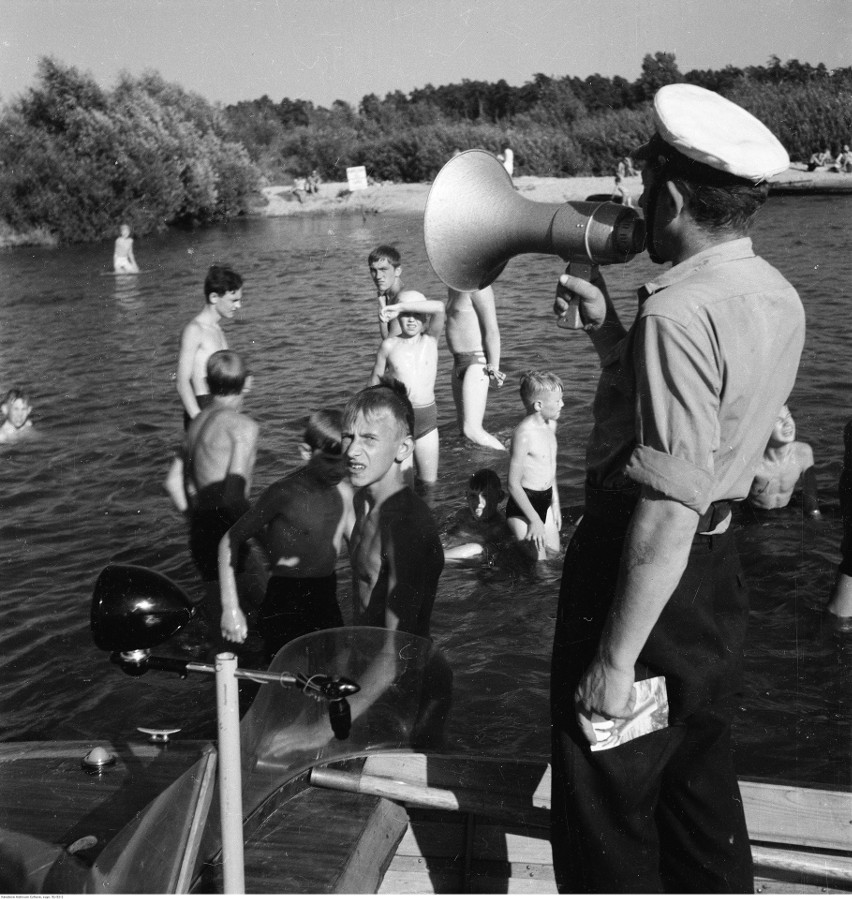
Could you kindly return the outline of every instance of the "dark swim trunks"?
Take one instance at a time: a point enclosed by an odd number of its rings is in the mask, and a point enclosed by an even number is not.
[[[196,395],[195,398],[199,406],[202,411],[212,403],[213,398],[212,394],[206,394],[202,395]],[[184,410],[184,429],[187,430],[192,420],[187,412]]]
[[[205,508],[192,511],[190,515],[190,550],[194,561],[204,581],[219,581],[218,562],[218,547],[222,538],[239,517],[240,513],[224,508]],[[240,549],[235,570],[239,573],[243,572],[249,546],[245,545]]]
[[[429,405],[413,407],[414,417],[414,439],[418,440],[437,429],[437,407],[435,403]]]
[[[468,368],[477,365],[484,368],[487,362],[484,352],[481,350],[478,351],[461,353],[453,353],[454,359],[453,375],[458,381],[463,381]]]
[[[323,577],[292,578],[273,575],[269,579],[260,614],[260,629],[264,639],[266,655],[271,659],[283,645],[300,636],[316,631],[343,626],[343,620],[336,596],[336,573]]]
[[[530,501],[534,510],[538,515],[543,523],[546,521],[547,513],[551,506],[552,498],[553,494],[552,487],[540,491],[528,489],[529,488],[522,488]],[[506,518],[515,517],[528,520],[525,514],[520,508],[513,498],[510,495],[506,508]]]

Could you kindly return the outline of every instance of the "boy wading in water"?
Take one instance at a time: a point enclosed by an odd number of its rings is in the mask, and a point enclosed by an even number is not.
[[[561,511],[556,480],[556,464],[557,444],[555,434],[556,423],[564,404],[562,382],[557,376],[549,372],[529,371],[522,377],[520,388],[521,397],[528,414],[515,430],[512,439],[508,481],[510,497],[506,510],[507,522],[517,540],[532,544],[532,553],[540,560],[560,549],[559,531],[561,527]]]
[[[337,588],[335,567],[343,540],[348,541],[352,526],[352,489],[345,477],[345,467],[341,449],[341,413],[336,410],[323,410],[311,416],[299,451],[306,465],[276,482],[264,491],[252,508],[233,525],[219,544],[219,568],[223,612],[222,625],[223,636],[241,643],[247,634],[246,618],[240,606],[233,563],[241,547],[250,537],[262,535],[273,567],[260,612],[260,626],[268,661],[287,642],[312,631],[344,626],[336,595]]]
[[[434,389],[437,371],[438,345],[435,329],[442,327],[444,316],[444,304],[440,301],[429,301],[415,291],[404,291],[399,294],[396,303],[383,308],[380,315],[385,322],[399,321],[400,335],[387,337],[380,346],[369,384],[378,385],[386,375],[397,379],[406,386],[414,414],[414,459],[419,477],[424,483],[431,484],[437,480],[439,456],[439,438]],[[406,459],[405,469],[410,468],[411,462]]]

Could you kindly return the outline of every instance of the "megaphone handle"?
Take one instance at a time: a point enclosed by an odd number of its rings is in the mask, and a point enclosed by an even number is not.
[[[557,326],[564,329],[581,330],[584,326],[579,307],[579,300],[572,294],[567,311],[557,318]],[[590,282],[598,275],[598,267],[592,263],[570,261],[564,273]]]

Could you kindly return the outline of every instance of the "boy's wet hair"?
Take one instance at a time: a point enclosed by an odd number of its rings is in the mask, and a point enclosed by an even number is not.
[[[227,293],[239,290],[243,284],[243,278],[229,266],[213,264],[209,269],[204,284],[204,290],[205,298],[209,303],[211,294],[216,294],[220,297]]]
[[[313,450],[317,450],[332,455],[340,455],[342,451],[342,423],[343,417],[341,411],[337,409],[323,409],[312,414],[308,420],[302,440]]]
[[[502,492],[502,487],[499,475],[492,469],[486,467],[475,472],[469,479],[469,490],[479,492],[485,492],[490,489],[498,492]]]
[[[8,405],[13,403],[19,399],[28,404],[30,403],[30,399],[29,394],[18,388],[11,388],[6,394],[1,405]]]
[[[414,435],[414,414],[406,386],[396,378],[382,378],[380,383],[363,389],[350,398],[343,411],[344,428],[351,424],[360,412],[366,417],[388,412],[397,423],[400,438]]]
[[[221,350],[211,354],[206,363],[207,382],[211,395],[220,396],[237,395],[241,393],[249,373],[240,357],[236,352],[229,350]]]
[[[529,370],[522,375],[520,383],[520,395],[526,407],[530,405],[541,392],[556,390],[563,391],[563,383],[557,375],[551,372],[543,372],[535,370]]]
[[[382,260],[386,260],[395,268],[401,266],[401,255],[395,247],[387,245],[380,245],[368,254],[368,265],[371,265]]]

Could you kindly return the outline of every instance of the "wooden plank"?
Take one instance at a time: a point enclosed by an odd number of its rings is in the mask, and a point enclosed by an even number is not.
[[[752,840],[848,851],[852,851],[852,793],[742,781],[740,785],[744,802],[748,830]]]
[[[780,880],[794,880],[800,883],[827,887],[831,886],[852,892],[852,856],[820,853],[809,851],[795,851],[787,847],[783,848],[759,846],[753,846],[752,849],[756,872]]]
[[[30,835],[49,843],[67,845],[83,836],[94,835],[99,839],[96,847],[82,854],[90,862],[117,832],[163,790],[195,763],[209,745],[209,741],[174,741],[163,747],[145,743],[112,744],[108,741],[62,741],[0,744],[0,827]],[[81,767],[82,758],[95,746],[103,746],[116,755],[117,763],[99,775],[89,775]]]
[[[477,822],[471,847],[472,856],[477,859],[507,862],[511,864],[523,864],[552,865],[552,856],[548,833],[539,831],[513,832],[496,825],[484,825]],[[427,822],[418,823],[414,818],[396,850],[398,855],[439,857],[458,857],[465,850],[465,831],[462,821],[452,826]]]

